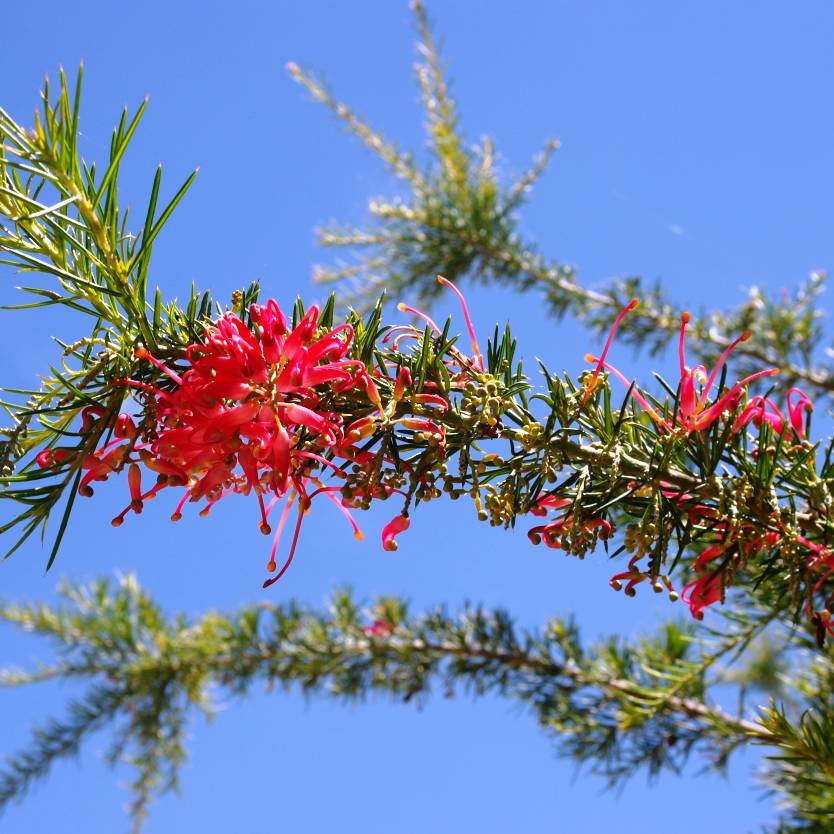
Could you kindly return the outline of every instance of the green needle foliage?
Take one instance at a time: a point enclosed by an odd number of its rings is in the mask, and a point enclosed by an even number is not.
[[[174,787],[185,755],[183,740],[192,712],[212,715],[218,699],[240,700],[256,685],[349,701],[362,700],[377,692],[406,703],[424,701],[434,688],[447,697],[457,692],[476,698],[491,692],[524,705],[563,755],[579,761],[614,785],[643,769],[654,775],[665,769],[678,770],[694,755],[705,768],[722,769],[733,751],[752,743],[766,745],[775,757],[764,777],[790,795],[801,781],[792,779],[795,769],[831,768],[830,735],[825,735],[821,709],[828,709],[834,665],[829,654],[817,655],[812,673],[780,685],[794,697],[793,716],[805,709],[803,720],[795,725],[776,704],[763,713],[749,712],[741,698],[711,696],[714,686],[762,689],[753,672],[736,667],[732,684],[725,664],[753,642],[777,664],[780,657],[772,612],[752,610],[726,619],[719,630],[696,635],[690,626],[667,624],[655,634],[628,644],[618,637],[586,648],[573,622],[554,619],[537,632],[520,630],[506,612],[471,608],[452,613],[441,607],[416,616],[403,598],[385,597],[364,606],[348,592],[335,593],[326,610],[315,611],[295,603],[251,605],[231,615],[211,613],[196,620],[167,616],[130,576],[114,587],[105,583],[63,589],[68,601],[62,605],[10,605],[0,608],[0,618],[47,640],[55,650],[55,662],[32,671],[6,670],[1,681],[8,686],[28,685],[56,677],[85,682],[88,692],[69,705],[65,715],[36,728],[29,748],[10,759],[0,779],[0,806],[24,794],[60,758],[74,754],[89,735],[107,725],[114,734],[111,760],[125,759],[135,767],[133,815],[138,826],[154,793]],[[719,704],[735,701],[742,705],[732,711]],[[762,634],[770,634],[771,644],[761,642]],[[801,787],[798,801],[810,799]]]
[[[27,277],[47,276],[49,286],[24,284],[19,288],[34,300],[5,309],[22,310],[58,305],[88,316],[86,329],[67,342],[60,342],[59,363],[43,375],[38,390],[10,390],[0,403],[11,421],[0,443],[0,473],[8,486],[0,496],[27,507],[0,529],[22,528],[23,532],[11,552],[39,528],[45,532],[47,520],[64,504],[49,560],[50,566],[57,552],[76,495],[83,458],[98,447],[111,428],[127,393],[125,388],[112,383],[136,372],[147,378],[147,372],[137,368],[133,350],[141,344],[163,356],[178,352],[202,334],[204,324],[215,314],[209,296],[193,293],[185,309],[163,302],[160,290],[148,291],[149,267],[154,241],[194,180],[195,171],[166,202],[161,202],[162,166],[156,170],[142,224],[135,233],[118,203],[118,180],[121,163],[146,107],[145,101],[132,116],[125,109],[112,135],[109,158],[102,171],[84,161],[78,146],[83,67],[72,90],[62,70],[57,94],[45,82],[42,112],[36,113],[34,129],[26,130],[0,108],[0,264],[11,266]],[[26,457],[31,451],[57,443],[73,445],[77,453],[61,479],[48,485]],[[77,427],[84,408],[101,406],[108,416],[81,433]]]

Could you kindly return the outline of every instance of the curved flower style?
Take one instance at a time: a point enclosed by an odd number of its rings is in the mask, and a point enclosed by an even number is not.
[[[746,406],[739,414],[733,427],[737,431],[751,422],[757,429],[764,423],[769,424],[775,433],[781,435],[789,427],[800,441],[806,438],[805,420],[802,413],[813,411],[813,404],[809,397],[797,387],[791,387],[787,393],[787,406],[788,416],[787,420],[780,409],[770,398],[763,396],[752,397]]]
[[[384,549],[388,551],[396,551],[398,548],[397,536],[408,529],[410,525],[410,520],[406,514],[401,514],[396,516],[384,526],[382,534],[382,540]]]

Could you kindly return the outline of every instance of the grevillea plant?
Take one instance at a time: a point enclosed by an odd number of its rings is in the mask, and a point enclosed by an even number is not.
[[[152,245],[193,178],[161,207],[161,168],[154,179],[143,226],[131,232],[116,200],[119,168],[145,105],[115,128],[107,166],[88,166],[77,149],[81,74],[73,92],[62,74],[57,97],[48,89],[33,129],[26,129],[0,109],[0,245],[4,263],[48,282],[21,288],[35,300],[20,307],[64,306],[93,323],[83,337],[61,343],[60,368],[50,368],[38,389],[10,394],[3,405],[11,421],[0,447],[1,496],[16,510],[2,527],[10,553],[57,514],[58,523],[47,565],[53,563],[78,497],[95,502],[96,485],[111,478],[124,482],[126,505],[110,523],[137,525],[147,501],[170,502],[172,521],[206,514],[229,494],[250,496],[253,522],[264,535],[265,588],[282,578],[303,546],[303,524],[314,502],[346,517],[345,534],[361,538],[361,509],[387,501],[390,521],[372,537],[393,551],[430,500],[462,501],[461,513],[498,527],[522,526],[531,544],[581,558],[601,548],[614,560],[609,586],[632,597],[644,589],[665,594],[697,622],[711,610],[716,651],[681,626],[625,655],[612,644],[587,656],[569,624],[553,623],[541,641],[518,635],[502,614],[467,613],[463,627],[443,617],[415,620],[398,601],[382,600],[363,618],[349,598],[339,598],[333,618],[276,610],[276,629],[228,627],[228,645],[215,645],[208,626],[202,642],[159,617],[131,579],[114,595],[102,584],[90,596],[73,592],[82,614],[7,607],[3,617],[60,640],[64,622],[73,622],[74,646],[93,645],[73,674],[105,677],[77,719],[43,734],[0,783],[0,805],[23,792],[59,756],[76,749],[83,734],[130,704],[132,717],[123,738],[137,746],[137,819],[154,789],[172,783],[181,758],[182,719],[164,698],[200,703],[205,687],[256,676],[317,688],[331,675],[337,695],[355,695],[358,682],[408,696],[424,691],[433,672],[532,702],[546,727],[569,734],[568,753],[579,760],[604,759],[614,778],[643,764],[655,771],[678,758],[664,747],[673,733],[683,757],[701,744],[721,763],[744,740],[771,745],[789,762],[770,777],[804,821],[834,809],[834,790],[810,787],[806,766],[834,779],[828,701],[794,720],[774,703],[763,718],[737,717],[704,702],[708,673],[719,658],[740,651],[778,622],[792,630],[797,645],[820,658],[801,685],[819,695],[834,680],[827,637],[834,634],[834,444],[823,445],[811,432],[811,412],[834,391],[829,372],[803,366],[779,340],[763,348],[748,312],[722,321],[734,330],[717,335],[685,312],[674,314],[654,289],[624,298],[622,285],[604,294],[582,289],[572,272],[546,263],[517,243],[512,213],[546,160],[506,191],[465,151],[421,4],[417,4],[424,62],[417,68],[439,171],[421,172],[293,64],[289,72],[329,105],[415,190],[415,205],[378,213],[398,307],[392,311],[380,300],[344,312],[333,296],[321,308],[283,299],[260,300],[257,284],[236,292],[224,307],[195,291],[183,307],[148,286]],[[446,268],[452,278],[492,271],[502,281],[542,285],[558,313],[573,307],[606,336],[598,353],[566,358],[567,370],[525,374],[510,327],[486,337],[454,281],[413,269],[415,263]],[[132,668],[133,655],[107,656],[105,612],[117,607],[139,611],[142,631],[164,633],[170,646],[200,660],[161,671],[175,693],[164,696]],[[621,336],[643,344],[652,328],[677,338],[678,376],[649,387],[615,360]],[[288,646],[303,643],[310,665],[250,659],[247,640],[269,645],[282,658]],[[463,322],[435,322],[422,308],[441,291],[456,297]],[[477,245],[454,239],[469,211],[487,229]],[[406,234],[407,223],[443,230],[432,253],[410,250],[429,235]],[[635,736],[625,753],[604,732],[604,720]],[[799,331],[807,297],[781,335]],[[364,243],[335,235],[328,243]]]
[[[202,324],[202,337],[160,358],[139,343],[122,370],[101,369],[99,396],[78,407],[78,420],[53,433],[45,422],[32,456],[22,455],[16,483],[30,478],[66,486],[87,498],[93,495],[93,483],[124,475],[130,500],[111,523],[117,526],[169,487],[181,492],[170,518],[177,522],[188,505],[196,503],[202,516],[229,493],[252,495],[257,504],[256,524],[271,538],[265,587],[282,577],[295,556],[303,520],[314,499],[329,500],[362,537],[350,510],[389,500],[400,506],[381,534],[383,547],[392,551],[421,503],[442,497],[472,499],[477,519],[499,526],[515,525],[527,514],[547,519],[528,528],[530,542],[582,557],[622,527],[628,568],[613,575],[610,585],[631,595],[642,582],[685,601],[694,617],[724,598],[730,586],[777,582],[802,603],[822,639],[834,627],[827,602],[834,552],[828,548],[827,504],[816,508],[815,496],[827,496],[832,481],[828,459],[820,470],[805,428],[812,401],[795,387],[788,392],[786,414],[768,397],[748,394],[749,385],[780,372],[767,367],[728,383],[726,365],[745,332],[725,349],[711,371],[685,364],[685,330],[690,317],[682,316],[679,345],[680,377],[662,400],[649,395],[607,361],[619,323],[640,303],[634,298],[617,317],[599,358],[575,381],[542,368],[544,386],[536,390],[515,361],[516,344],[508,330],[490,340],[484,358],[462,293],[442,276],[437,279],[459,298],[470,344],[464,352],[449,320],[442,329],[426,314],[401,302],[399,309],[420,323],[385,324],[381,303],[365,321],[353,314],[336,326],[332,299],[325,310],[297,305],[289,320],[274,299],[258,305],[251,291],[233,301],[234,309]],[[616,409],[608,375],[621,379],[624,387]],[[289,518],[293,529],[286,556],[278,552]],[[17,487],[10,497],[31,499],[31,487]]]

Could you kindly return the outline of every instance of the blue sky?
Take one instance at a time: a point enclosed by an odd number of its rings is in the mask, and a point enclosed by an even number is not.
[[[469,136],[493,135],[507,175],[522,170],[547,136],[558,136],[563,145],[524,214],[524,230],[550,256],[574,264],[589,285],[630,273],[663,280],[672,298],[697,310],[737,303],[751,284],[791,288],[813,269],[834,267],[830,197],[834,172],[830,95],[832,6],[827,3],[504,2],[436,1],[432,5]],[[346,101],[404,146],[422,150],[418,96],[411,74],[414,34],[406,2],[170,2],[69,4],[46,0],[33,11],[16,6],[0,58],[0,105],[28,124],[43,74],[86,60],[87,90],[82,119],[86,155],[100,158],[120,108],[151,95],[151,107],[125,165],[124,199],[141,208],[157,161],[164,161],[171,189],[199,164],[199,181],[156,247],[153,277],[168,295],[182,294],[192,279],[221,298],[256,277],[281,303],[324,295],[309,280],[312,264],[330,257],[315,247],[313,228],[331,219],[361,223],[368,197],[392,191],[382,167],[284,74],[288,59],[322,72]],[[754,756],[734,761],[728,781],[713,777],[664,778],[650,790],[640,776],[619,796],[557,758],[530,716],[501,700],[434,699],[423,710],[377,701],[349,708],[295,695],[255,693],[243,703],[231,701],[212,726],[196,721],[182,795],[163,798],[154,808],[147,832],[290,829],[375,834],[392,831],[571,834],[576,831],[654,834],[701,834],[706,818],[715,832],[753,831],[770,816],[770,806],[748,787]],[[456,505],[437,505],[418,512],[396,555],[381,551],[376,534],[389,512],[362,517],[366,543],[355,543],[340,518],[323,507],[307,522],[294,568],[266,597],[321,603],[335,586],[352,585],[359,594],[402,593],[421,605],[469,600],[505,606],[531,627],[556,614],[574,612],[587,635],[631,634],[683,610],[644,594],[631,601],[606,587],[611,568],[600,555],[582,563],[528,545],[523,533],[496,532]],[[45,552],[34,542],[2,566],[1,595],[19,600],[51,599],[59,576],[76,581],[130,570],[172,610],[229,609],[259,598],[266,553],[252,507],[243,501],[173,526],[161,502],[115,531],[108,521],[124,505],[124,485],[114,484],[81,502],[55,568],[44,578]],[[87,834],[125,830],[126,772],[108,773],[101,758],[108,739],[99,735],[76,762],[65,763],[3,822],[5,831],[83,830]],[[475,288],[468,295],[482,331],[509,317],[521,336],[521,354],[576,373],[595,342],[569,318],[559,324],[544,318],[535,298]],[[27,386],[56,354],[48,336],[73,339],[77,323],[63,317],[5,314],[0,329],[0,382]],[[52,685],[25,692],[0,692],[0,749],[9,752],[24,743],[31,723],[60,709],[71,689]],[[44,647],[5,628],[0,631],[0,662],[27,663],[48,657]],[[621,347],[618,363],[648,376],[649,364]],[[7,270],[0,285],[2,304],[12,301],[14,278]]]

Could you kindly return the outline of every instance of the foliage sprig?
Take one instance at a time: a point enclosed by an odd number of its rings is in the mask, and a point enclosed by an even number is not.
[[[68,601],[58,605],[6,605],[0,609],[0,618],[46,639],[56,652],[54,664],[31,671],[6,670],[1,681],[8,686],[28,686],[53,676],[71,677],[88,685],[87,693],[69,707],[67,715],[37,728],[27,751],[10,758],[0,781],[0,807],[21,796],[61,758],[74,754],[90,734],[107,725],[114,733],[113,761],[123,757],[135,767],[133,819],[140,824],[153,794],[172,788],[186,753],[181,743],[194,710],[212,715],[218,699],[239,700],[256,685],[358,701],[380,692],[397,701],[420,703],[436,688],[449,698],[457,691],[475,698],[494,693],[525,705],[563,754],[584,763],[615,784],[645,768],[649,773],[682,768],[693,753],[705,767],[722,769],[733,751],[750,743],[766,745],[788,762],[810,750],[827,757],[828,738],[810,731],[801,737],[775,721],[776,705],[763,717],[727,710],[709,696],[712,686],[727,686],[722,660],[760,636],[771,618],[759,613],[746,622],[727,621],[721,634],[697,638],[690,627],[670,624],[631,646],[616,638],[586,648],[573,622],[553,619],[539,632],[520,629],[506,611],[471,607],[452,614],[443,607],[414,615],[405,599],[384,596],[366,605],[347,592],[338,592],[321,612],[296,604],[256,604],[229,615],[213,612],[196,620],[166,615],[131,576],[118,583],[63,588]],[[813,703],[833,672],[827,653],[815,666],[817,677],[803,688],[803,702]],[[779,761],[769,771],[770,780],[782,779]],[[803,722],[809,727],[818,713],[809,712]]]

